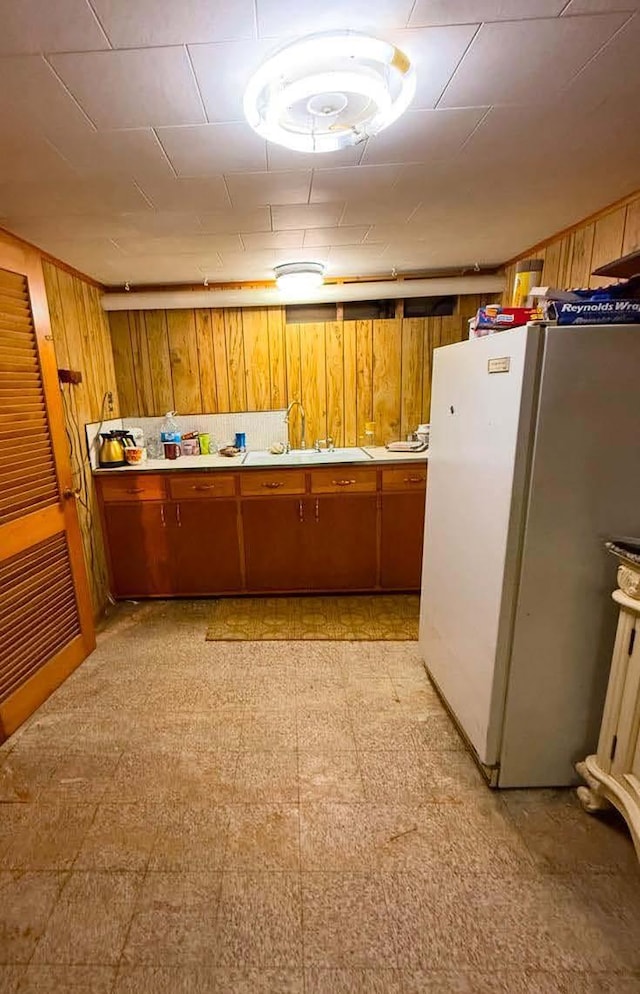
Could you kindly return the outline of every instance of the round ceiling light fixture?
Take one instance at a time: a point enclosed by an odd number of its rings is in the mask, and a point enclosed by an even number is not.
[[[314,262],[297,262],[278,265],[274,269],[276,284],[279,290],[290,293],[294,293],[316,289],[323,285],[325,268],[322,263]]]
[[[318,153],[334,151],[359,143],[388,127],[406,110],[414,96],[416,85],[415,69],[406,55],[394,45],[357,32],[341,31],[314,35],[288,45],[264,63],[251,78],[244,94],[244,112],[251,127],[265,139],[300,152]]]

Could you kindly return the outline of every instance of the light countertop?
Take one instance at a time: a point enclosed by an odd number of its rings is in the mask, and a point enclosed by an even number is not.
[[[95,469],[94,473],[99,474],[116,472],[183,471],[188,470],[211,471],[264,470],[279,469],[276,455],[273,464],[265,465],[248,465],[244,463],[247,454],[243,453],[237,456],[227,457],[219,455],[181,456],[177,460],[157,459],[148,459],[142,463],[120,467]],[[366,460],[357,457],[352,463],[342,457],[338,460],[332,460],[330,453],[315,454],[309,449],[309,458],[295,464],[283,462],[281,467],[288,469],[320,467],[328,465],[357,465],[362,467],[392,463],[425,463],[428,459],[428,451],[413,453],[388,451],[385,447],[373,447],[365,449],[370,458]],[[354,447],[354,452],[362,451]]]

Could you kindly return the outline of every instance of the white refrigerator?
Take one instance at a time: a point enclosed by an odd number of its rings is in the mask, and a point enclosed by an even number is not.
[[[603,547],[609,536],[640,535],[640,326],[547,327],[529,326],[437,349],[434,358],[420,625],[420,649],[430,675],[491,784],[498,787],[560,786],[577,782],[573,764],[596,748],[616,624],[616,611],[610,596],[615,586],[615,561]]]

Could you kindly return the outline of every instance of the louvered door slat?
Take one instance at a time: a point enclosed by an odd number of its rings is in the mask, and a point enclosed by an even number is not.
[[[81,632],[69,555],[65,534],[61,533],[0,563],[0,630],[11,630],[11,638],[3,640],[3,651],[0,657],[0,702],[4,701],[30,678],[46,662]],[[16,584],[16,577],[26,568],[28,575],[21,583]]]

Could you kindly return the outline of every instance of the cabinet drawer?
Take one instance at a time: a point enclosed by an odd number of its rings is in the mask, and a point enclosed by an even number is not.
[[[305,471],[285,471],[256,472],[252,471],[245,472],[240,475],[240,486],[242,495],[254,495],[303,494],[305,490]]]
[[[422,490],[426,488],[427,470],[426,466],[418,465],[408,465],[401,468],[386,469],[382,471],[382,489],[387,491],[410,490]]]
[[[184,500],[191,499],[202,499],[220,497],[234,497],[236,490],[236,477],[232,475],[219,475],[215,473],[202,473],[200,474],[177,475],[168,479],[170,496],[174,499]]]
[[[370,468],[365,469],[348,466],[337,465],[335,466],[313,471],[311,477],[311,492],[316,493],[361,492],[376,492],[376,469]]]
[[[125,471],[121,474],[110,476],[99,477],[99,484],[104,502],[114,501],[127,502],[146,500],[161,500],[166,497],[165,478],[160,475],[152,475],[147,473],[132,475]]]

